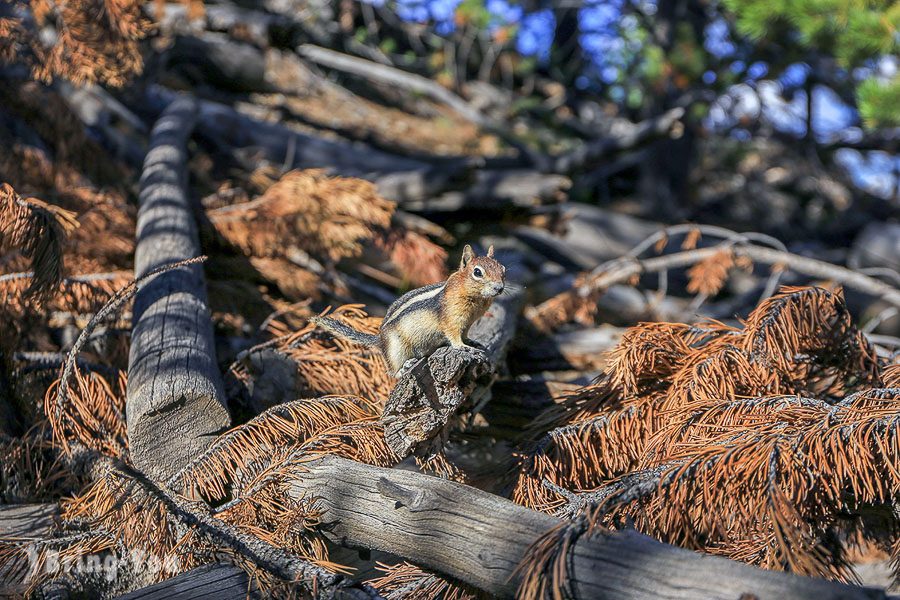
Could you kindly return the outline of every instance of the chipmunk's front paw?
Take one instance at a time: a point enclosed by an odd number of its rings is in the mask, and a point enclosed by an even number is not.
[[[476,346],[467,344],[465,345],[459,346],[459,349],[463,350],[473,355],[482,360],[488,361],[487,352],[483,346],[479,344]]]
[[[396,379],[400,379],[407,375],[418,363],[422,359],[414,357],[407,360],[396,373],[394,376]]]

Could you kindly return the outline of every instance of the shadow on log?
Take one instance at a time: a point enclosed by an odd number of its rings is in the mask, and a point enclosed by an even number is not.
[[[452,576],[499,597],[513,598],[519,582],[513,573],[533,543],[562,522],[558,519],[526,508],[498,496],[468,486],[419,473],[375,467],[335,457],[327,457],[308,463],[309,472],[292,483],[297,498],[319,497],[323,521],[332,523],[331,536],[344,545],[382,550]],[[730,560],[669,546],[633,530],[580,538],[569,556],[570,575],[577,598],[594,599],[645,600],[649,598],[724,600],[735,600],[739,598],[813,600],[872,600],[886,597],[883,591],[764,570]]]
[[[192,265],[167,272],[148,282],[135,295],[132,339],[129,358],[126,415],[131,454],[134,465],[157,481],[165,480],[205,449],[218,433],[229,425],[221,377],[216,364],[212,326],[202,266]],[[195,99],[183,97],[172,102],[154,126],[141,180],[135,259],[135,276],[139,277],[157,267],[200,255],[196,224],[187,191],[187,142],[197,118],[198,108]]]

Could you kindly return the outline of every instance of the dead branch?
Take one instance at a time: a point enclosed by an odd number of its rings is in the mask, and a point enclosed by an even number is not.
[[[670,110],[660,115],[635,124],[626,131],[589,142],[569,153],[544,159],[545,164],[539,164],[543,172],[567,173],[590,168],[609,155],[633,148],[651,140],[667,136],[678,137],[680,133],[680,120],[686,111],[679,107]]]
[[[561,525],[558,519],[519,506],[498,496],[457,483],[407,471],[374,467],[328,456],[308,464],[309,471],[293,481],[296,496],[314,495],[320,497],[325,519],[333,522],[332,536],[346,545],[382,550],[452,576],[500,597],[513,598],[520,579],[513,573],[533,543]],[[732,600],[746,594],[761,598],[789,597],[799,600],[875,599],[885,597],[883,592],[759,569],[722,558],[704,555],[663,544],[632,530],[608,534],[580,537],[569,551],[570,580],[579,598],[611,597],[643,600],[649,596],[679,599],[698,598]]]
[[[430,79],[389,66],[362,59],[310,44],[303,44],[297,50],[299,55],[318,64],[384,84],[399,87],[428,96],[452,109],[464,118],[486,129],[500,128],[500,126],[481,113],[462,98]]]
[[[585,299],[614,285],[627,282],[643,274],[661,272],[693,265],[714,256],[722,250],[721,246],[679,252],[659,257],[643,259],[630,256],[604,264],[593,271],[584,282],[572,289],[550,299],[536,307],[527,309],[526,314],[529,318],[540,320],[542,315],[553,312],[560,301]],[[862,273],[823,261],[752,244],[735,243],[731,248],[735,256],[748,258],[754,262],[776,266],[801,273],[805,275],[835,282],[882,299],[896,306],[900,306],[900,290],[884,282]]]
[[[126,412],[131,453],[136,466],[156,479],[165,480],[205,448],[216,434],[231,423],[224,401],[222,380],[216,362],[211,319],[202,267],[194,266],[165,273],[137,291],[135,297]],[[197,117],[197,102],[188,96],[174,100],[154,126],[141,180],[134,272],[138,278],[162,265],[198,255],[200,251],[197,230],[187,189],[187,142]]]
[[[310,168],[328,168],[330,172],[343,176],[362,177],[377,183],[380,194],[394,201],[417,200],[435,195],[459,183],[471,169],[470,165],[460,161],[434,165],[418,160],[386,153],[358,143],[354,144],[319,137],[292,130],[278,123],[267,122],[242,113],[229,106],[211,101],[200,100],[196,134],[252,172],[259,164],[259,155],[274,164],[284,166],[284,170]],[[142,101],[145,110],[158,114],[175,99],[175,93],[161,87],[149,86]]]

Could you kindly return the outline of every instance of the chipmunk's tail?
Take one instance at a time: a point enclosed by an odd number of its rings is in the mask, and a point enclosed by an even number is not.
[[[346,324],[331,318],[319,316],[314,316],[309,320],[315,325],[340,337],[348,339],[362,345],[369,346],[379,346],[379,337],[375,335],[364,333]]]

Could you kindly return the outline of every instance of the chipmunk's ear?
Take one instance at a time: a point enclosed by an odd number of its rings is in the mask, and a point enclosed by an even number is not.
[[[460,265],[461,269],[466,267],[468,263],[472,261],[475,257],[473,250],[471,246],[467,244],[464,248]]]
[[[494,257],[494,246],[492,245],[490,245],[487,252],[487,257],[492,258]]]

